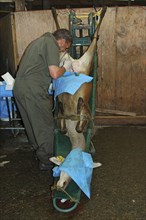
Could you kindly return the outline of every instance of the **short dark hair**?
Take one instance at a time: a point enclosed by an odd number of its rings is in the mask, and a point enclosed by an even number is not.
[[[53,35],[56,39],[57,40],[61,39],[65,39],[66,41],[67,42],[72,44],[73,43],[73,39],[69,30],[65,29],[61,28],[63,29],[59,29],[54,32]]]

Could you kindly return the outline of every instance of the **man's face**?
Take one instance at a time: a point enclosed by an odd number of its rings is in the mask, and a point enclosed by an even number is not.
[[[68,51],[68,49],[71,45],[72,44],[68,42],[67,43],[65,39],[59,39],[58,41],[57,39],[58,46],[59,44],[60,52],[65,52],[67,49]]]

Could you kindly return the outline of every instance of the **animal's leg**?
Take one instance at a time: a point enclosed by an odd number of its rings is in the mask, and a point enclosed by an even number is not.
[[[79,133],[83,132],[85,130],[85,126],[86,126],[89,120],[90,116],[90,111],[89,107],[85,104],[83,98],[80,97],[78,100],[77,109],[77,114],[81,115],[80,116],[80,121],[78,121],[76,127],[76,131]]]
[[[62,117],[64,117],[64,113],[63,106],[62,102],[60,102],[58,103],[59,107],[58,117],[59,115],[60,119],[58,119],[58,125],[60,128],[61,132],[65,134],[67,131],[65,120],[66,119]]]
[[[63,171],[61,171],[60,176],[60,177],[57,183],[57,187],[60,188],[65,189],[67,187],[71,180],[71,178],[68,174]]]
[[[76,132],[76,127],[77,121],[73,121],[69,119],[66,120],[67,134],[65,134],[69,137],[72,145],[72,149],[79,147],[81,147],[84,152],[85,150],[85,138],[83,134],[84,133],[80,133]],[[68,174],[63,171],[61,171],[60,177],[57,183],[57,187],[60,188],[66,189],[65,188],[67,187],[71,180],[71,178]]]

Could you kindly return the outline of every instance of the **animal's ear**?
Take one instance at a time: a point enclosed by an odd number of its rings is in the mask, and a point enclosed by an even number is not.
[[[77,105],[77,114],[80,114],[82,108],[84,104],[84,101],[82,97],[79,97]]]

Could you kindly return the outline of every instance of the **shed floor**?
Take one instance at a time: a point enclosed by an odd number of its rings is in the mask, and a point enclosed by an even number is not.
[[[0,167],[1,176],[0,185],[0,202],[1,220],[63,220],[67,219],[82,220],[145,220],[146,218],[146,164],[146,127],[142,127],[103,127],[97,128],[93,141],[96,151],[95,155],[93,157],[94,161],[102,163],[101,167],[94,169],[91,187],[91,199],[89,199],[82,193],[80,203],[76,209],[72,212],[66,213],[62,213],[55,210],[52,205],[50,185],[52,184],[52,175],[48,172],[42,172],[38,170],[37,163],[33,156],[33,152],[28,142],[24,131],[19,132],[19,134],[14,138],[10,130],[0,130],[0,162],[5,161],[10,161],[2,167]]]

